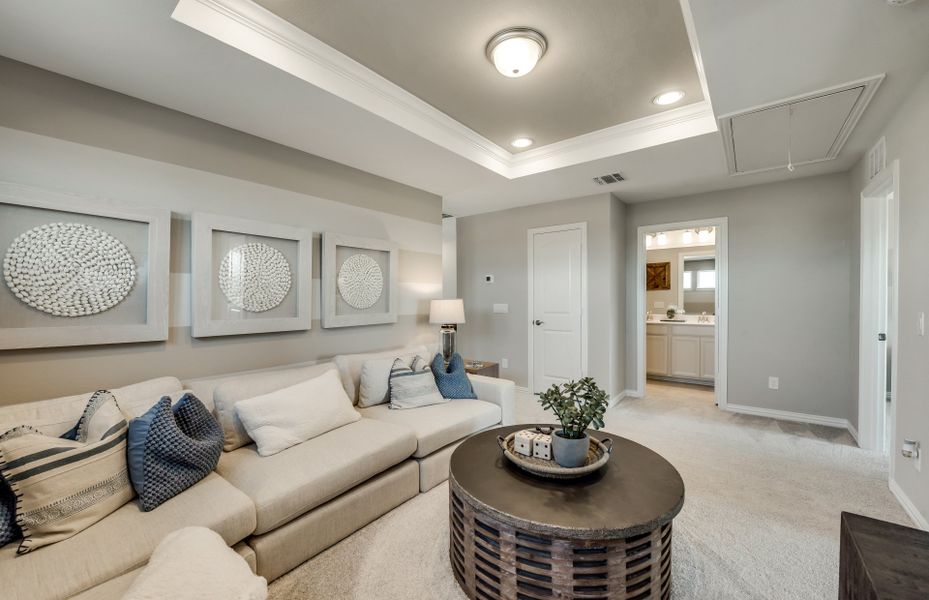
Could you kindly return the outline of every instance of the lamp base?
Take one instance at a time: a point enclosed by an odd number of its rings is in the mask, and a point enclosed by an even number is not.
[[[456,339],[457,325],[443,325],[440,331],[441,337],[443,359],[447,365],[451,359],[456,350]]]

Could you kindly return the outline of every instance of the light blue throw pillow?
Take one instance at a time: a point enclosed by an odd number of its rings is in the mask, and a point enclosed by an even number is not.
[[[466,372],[463,358],[457,353],[453,354],[447,368],[442,355],[437,353],[434,358],[431,365],[438,389],[445,399],[478,399],[476,395]]]

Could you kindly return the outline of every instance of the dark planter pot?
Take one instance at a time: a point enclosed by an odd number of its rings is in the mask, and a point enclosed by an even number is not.
[[[555,432],[552,438],[552,447],[553,457],[556,463],[563,467],[570,468],[579,467],[586,464],[590,441],[590,437],[585,433],[583,437],[578,439],[574,439],[562,437],[563,429]]]

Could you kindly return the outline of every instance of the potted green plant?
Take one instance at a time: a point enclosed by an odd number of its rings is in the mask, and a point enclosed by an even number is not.
[[[601,429],[604,425],[603,419],[608,403],[607,393],[599,388],[593,378],[587,377],[577,380],[560,385],[556,384],[540,395],[539,401],[544,409],[553,411],[563,427],[552,434],[552,451],[554,460],[563,467],[574,467],[583,466],[586,462],[590,441],[589,435],[585,432],[588,428]]]

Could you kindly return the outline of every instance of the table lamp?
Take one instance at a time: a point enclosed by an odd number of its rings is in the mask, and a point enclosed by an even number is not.
[[[455,338],[458,324],[465,323],[463,299],[441,299],[439,300],[431,300],[430,307],[430,323],[441,325],[442,354],[447,364],[455,352]]]

